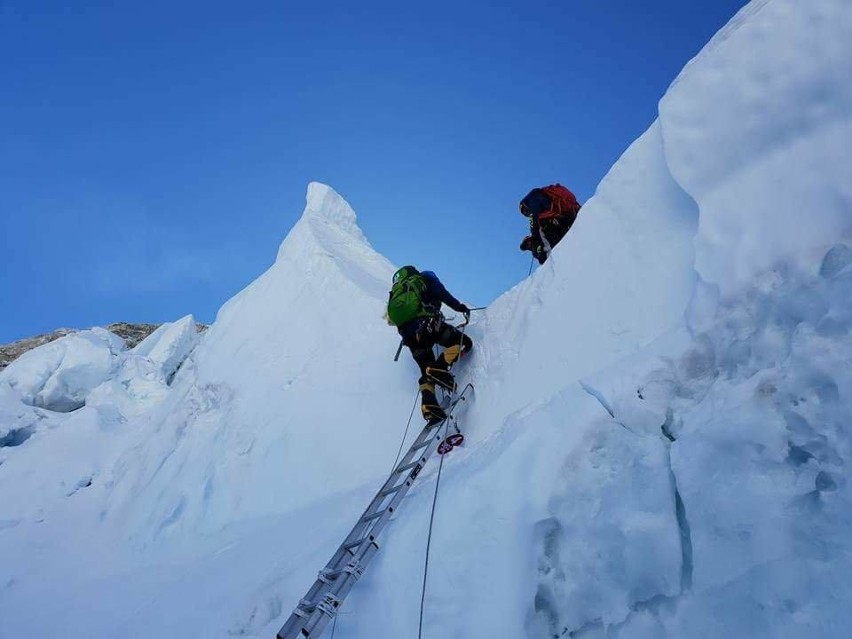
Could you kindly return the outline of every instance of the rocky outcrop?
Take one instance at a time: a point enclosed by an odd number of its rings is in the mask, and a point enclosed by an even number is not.
[[[33,337],[20,340],[4,345],[0,346],[0,370],[4,369],[8,365],[23,354],[33,349],[75,332],[75,329],[60,328],[50,333],[43,334]]]
[[[125,345],[127,349],[133,348],[143,340],[154,332],[161,324],[134,323],[118,322],[103,327],[107,330],[119,336],[125,341]]]
[[[78,331],[79,329],[61,328],[51,332],[20,340],[4,345],[0,345],[0,370],[4,369],[13,361],[28,351]],[[159,324],[118,322],[107,325],[103,328],[122,338],[127,349],[133,348],[162,325]],[[197,322],[196,327],[199,333],[205,331],[208,326]]]

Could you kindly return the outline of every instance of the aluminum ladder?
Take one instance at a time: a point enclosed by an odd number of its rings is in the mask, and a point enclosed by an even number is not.
[[[468,384],[454,397],[446,395],[442,406],[447,414],[446,419],[427,423],[399,463],[379,490],[357,522],[325,567],[320,571],[317,579],[277,634],[277,639],[304,639],[310,637],[319,638],[327,624],[334,619],[344,600],[379,549],[378,538],[437,446],[442,440],[441,432],[452,418],[455,408],[467,399],[468,391],[473,391],[473,386]]]

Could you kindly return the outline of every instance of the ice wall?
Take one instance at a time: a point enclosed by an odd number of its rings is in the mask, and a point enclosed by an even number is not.
[[[812,247],[829,245],[852,232],[852,164],[849,143],[852,133],[852,56],[848,47],[852,33],[852,11],[845,0],[802,2],[791,0],[765,0],[749,3],[684,69],[660,103],[660,117],[667,164],[676,180],[700,206],[700,220],[696,246],[696,270],[706,282],[718,288],[724,297],[733,294],[756,273]]]
[[[488,378],[495,395],[481,396],[492,420],[534,402],[543,400],[568,384],[633,352],[679,322],[693,292],[693,241],[698,221],[695,203],[670,176],[664,153],[659,124],[655,123],[630,147],[602,181],[594,197],[585,204],[574,227],[554,251],[552,258],[529,279],[491,304],[482,324],[472,330],[482,344],[473,365],[475,378]]]

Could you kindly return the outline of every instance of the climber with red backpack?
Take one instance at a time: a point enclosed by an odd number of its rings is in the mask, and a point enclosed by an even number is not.
[[[430,422],[444,420],[446,416],[435,395],[435,384],[441,386],[451,392],[455,390],[455,380],[449,369],[452,364],[463,355],[471,350],[473,343],[469,337],[455,327],[445,322],[441,310],[442,303],[464,315],[465,322],[469,321],[470,309],[451,295],[433,272],[428,271],[420,272],[413,266],[404,266],[395,273],[387,307],[388,323],[397,327],[404,345],[408,347],[420,369],[421,410],[424,418]],[[432,348],[436,345],[444,347],[444,351],[436,358]]]
[[[565,235],[574,223],[581,206],[572,192],[560,184],[555,185],[532,189],[521,201],[519,207],[522,214],[530,219],[530,234],[521,242],[520,251],[531,251],[534,257],[543,265],[553,248]]]

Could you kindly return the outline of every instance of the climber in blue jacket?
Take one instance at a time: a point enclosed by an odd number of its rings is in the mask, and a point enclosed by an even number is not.
[[[468,322],[471,310],[451,294],[432,271],[419,272],[414,266],[404,266],[395,273],[388,303],[388,322],[396,326],[405,346],[409,348],[420,369],[421,410],[424,418],[430,421],[445,419],[445,415],[435,396],[435,383],[451,391],[455,389],[454,377],[449,370],[450,366],[464,354],[471,350],[473,343],[469,337],[455,327],[445,322],[441,310],[442,303],[463,314]],[[433,351],[435,344],[444,347],[444,351],[436,358]]]

